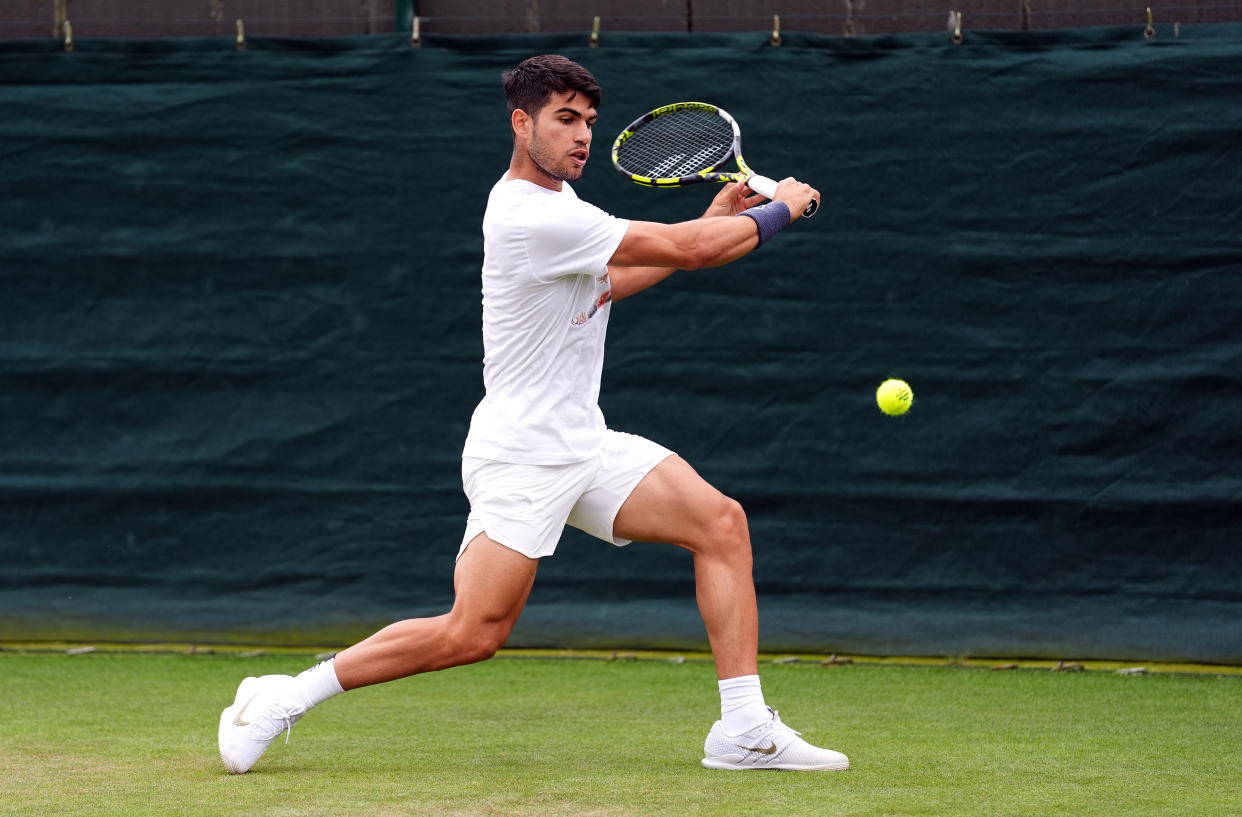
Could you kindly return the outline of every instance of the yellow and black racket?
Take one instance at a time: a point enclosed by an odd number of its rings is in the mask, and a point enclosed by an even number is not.
[[[736,121],[723,109],[704,102],[679,102],[655,109],[634,121],[617,136],[612,149],[612,161],[618,171],[638,184],[656,187],[675,187],[704,182],[744,182],[754,191],[770,199],[774,197],[778,182],[753,172],[742,157],[740,129]],[[813,198],[802,214],[809,218],[818,210],[819,202]],[[738,171],[721,171],[721,167],[731,158],[736,160]]]

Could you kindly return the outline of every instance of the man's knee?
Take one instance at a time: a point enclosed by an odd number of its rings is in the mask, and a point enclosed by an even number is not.
[[[506,642],[512,629],[513,624],[506,621],[469,622],[459,620],[450,629],[448,635],[452,651],[457,657],[459,664],[475,663],[492,658]]]
[[[749,543],[749,536],[747,515],[740,502],[729,497],[724,497],[718,519],[718,523],[722,528],[724,535],[732,539]]]
[[[711,511],[710,520],[703,532],[703,541],[698,549],[712,551],[731,558],[750,558],[750,541],[747,517],[742,505],[734,499],[722,495]]]

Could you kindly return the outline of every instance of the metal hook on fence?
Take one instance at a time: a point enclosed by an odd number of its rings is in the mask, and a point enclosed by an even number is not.
[[[600,40],[600,16],[595,16],[593,20],[593,27],[589,39],[589,43],[590,47],[598,47]]]
[[[1153,23],[1153,16],[1151,8],[1147,6],[1146,13],[1147,24],[1144,30],[1144,39],[1151,40],[1155,38],[1156,32]]]
[[[236,19],[236,37],[235,46],[238,51],[245,50],[246,44],[243,19]]]
[[[774,47],[779,47],[782,43],[782,38],[780,32],[780,19],[779,15],[773,15],[773,29],[770,38],[770,45]]]

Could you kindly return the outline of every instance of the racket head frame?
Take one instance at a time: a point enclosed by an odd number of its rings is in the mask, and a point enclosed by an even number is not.
[[[709,103],[688,101],[675,103],[657,108],[641,116],[620,132],[614,141],[611,154],[614,167],[620,174],[641,185],[652,187],[674,187],[707,182],[744,182],[754,174],[741,156],[741,142],[740,127],[734,118],[723,109]],[[624,168],[620,156],[622,146],[640,130],[659,118],[687,110],[715,114],[728,123],[732,131],[732,141],[730,147],[707,167],[695,172],[673,176],[653,176],[632,172]],[[734,159],[740,169],[736,172],[719,170],[729,159]]]

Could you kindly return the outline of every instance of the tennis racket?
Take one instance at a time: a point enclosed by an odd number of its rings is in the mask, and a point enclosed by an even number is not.
[[[634,121],[617,136],[612,148],[612,161],[618,171],[638,184],[656,187],[675,187],[704,182],[744,182],[754,191],[770,199],[774,198],[778,184],[775,180],[754,173],[742,158],[740,129],[736,121],[723,109],[704,102],[680,102],[655,109]],[[803,212],[804,217],[811,217],[818,210],[819,200],[812,199]],[[738,172],[720,171],[720,167],[732,158],[736,161]]]

